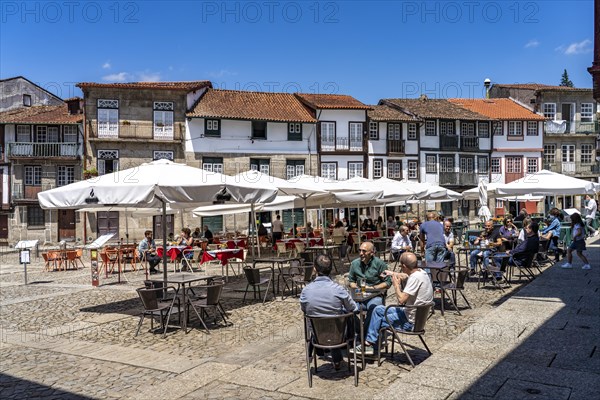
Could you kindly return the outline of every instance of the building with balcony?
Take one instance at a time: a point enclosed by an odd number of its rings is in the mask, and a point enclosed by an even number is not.
[[[317,149],[319,156],[319,167],[316,174],[328,178],[342,180],[358,177],[366,177],[368,164],[366,132],[367,118],[367,111],[370,107],[350,96],[346,95],[320,94],[302,94],[295,95],[315,116],[317,123],[316,127]]]
[[[3,171],[0,180],[2,207],[0,211],[0,234],[6,228],[8,234],[3,234],[4,239],[11,241],[22,239],[37,239],[43,242],[54,242],[62,240],[75,240],[75,214],[73,210],[47,211],[40,209],[37,194],[41,191],[71,183],[80,178],[83,149],[83,133],[82,126],[83,116],[80,109],[81,99],[75,98],[57,106],[36,106],[16,108],[0,113],[0,140],[3,139],[3,159],[5,163],[0,167]]]
[[[187,114],[186,153],[188,164],[195,164],[207,170],[233,175],[250,170],[257,170],[265,174],[284,179],[289,179],[302,174],[318,174],[318,162],[315,112],[301,102],[294,94],[286,93],[260,92],[208,89]],[[203,224],[209,223],[213,231],[220,231],[224,222],[229,226],[233,225],[233,219],[225,221],[220,217],[204,218]],[[263,222],[270,222],[270,212],[259,216]],[[248,226],[248,221],[235,222],[242,230]],[[284,225],[288,226],[289,213],[283,212]],[[303,217],[299,211],[295,216],[300,222]]]
[[[545,118],[543,133],[543,157],[542,168],[578,178],[597,181],[599,172],[596,156],[597,139],[600,132],[598,122],[598,103],[594,100],[592,89],[545,85],[541,84],[494,84],[490,90],[490,97],[510,97],[529,107],[536,113]],[[581,203],[580,199],[568,195],[564,200],[564,205],[561,196],[558,206],[563,208],[580,207]]]

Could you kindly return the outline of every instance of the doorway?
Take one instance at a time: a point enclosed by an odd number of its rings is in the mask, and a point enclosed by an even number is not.
[[[566,121],[566,132],[569,133],[573,133],[575,132],[574,115],[574,104],[572,103],[562,103],[561,105],[561,109],[562,119]]]
[[[112,233],[118,235],[119,231],[119,212],[115,211],[104,211],[100,212],[97,212],[97,235],[100,236],[105,234]]]
[[[75,210],[59,210],[58,221],[58,236],[59,240],[71,241],[75,241],[76,223]]]

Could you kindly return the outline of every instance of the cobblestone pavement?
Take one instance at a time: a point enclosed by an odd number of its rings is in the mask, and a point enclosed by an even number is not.
[[[411,369],[404,356],[397,354],[393,360],[388,359],[378,367],[370,361],[360,375],[360,384],[356,389],[344,363],[341,371],[335,372],[329,360],[319,360],[319,373],[314,377],[313,388],[307,386],[302,320],[298,299],[291,296],[262,304],[258,301],[241,302],[246,279],[241,275],[230,280],[223,295],[223,305],[226,310],[231,326],[209,323],[210,334],[203,332],[195,318],[191,319],[192,330],[187,334],[177,329],[169,330],[166,338],[149,332],[149,321],[145,322],[139,336],[134,337],[142,305],[134,289],[143,285],[144,273],[126,272],[122,284],[116,284],[116,276],[101,279],[102,287],[92,288],[89,268],[72,271],[43,272],[43,261],[35,258],[28,268],[28,285],[24,285],[24,275],[13,254],[0,254],[0,399],[39,398],[249,398],[370,398],[399,380]],[[438,307],[427,325],[426,341],[433,352],[456,337],[521,287],[516,283],[504,292],[488,287],[478,290],[476,282],[467,282],[466,295],[474,309],[461,308],[463,316],[448,310],[443,317]],[[418,340],[408,340],[416,346],[411,355],[417,364],[428,358]],[[220,266],[207,266],[207,274],[221,274]],[[347,264],[340,272],[347,272]]]

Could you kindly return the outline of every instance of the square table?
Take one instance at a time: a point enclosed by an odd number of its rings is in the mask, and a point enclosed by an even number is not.
[[[228,280],[228,269],[227,265],[229,259],[234,258],[244,260],[244,248],[237,249],[224,249],[204,251],[201,258],[200,264],[219,259],[221,262],[222,268],[225,267],[226,282]]]
[[[326,245],[322,246],[314,246],[306,247],[305,250],[308,251],[315,252],[313,253],[321,252],[329,256],[332,261],[332,264],[337,274],[338,273],[339,273],[335,262],[335,258],[333,256],[333,251],[334,249],[338,249],[342,246],[338,245]],[[313,260],[314,262],[314,258],[313,256]]]
[[[361,349],[364,349],[365,345],[365,331],[364,322],[367,311],[362,305],[375,297],[383,295],[386,291],[385,289],[381,289],[367,290],[364,294],[358,289],[347,288],[350,292],[352,298],[359,306],[358,317],[359,315],[360,335]],[[365,357],[361,352],[360,356],[362,361],[362,369],[365,370]]]
[[[295,260],[301,260],[297,257],[265,257],[263,258],[257,258],[253,260],[253,268],[255,268],[257,263],[270,263],[272,272],[272,283],[274,298],[276,294],[275,291],[275,264],[279,265],[278,266],[279,271],[283,276],[283,263],[290,263]],[[287,288],[287,283],[284,281],[285,284]]]

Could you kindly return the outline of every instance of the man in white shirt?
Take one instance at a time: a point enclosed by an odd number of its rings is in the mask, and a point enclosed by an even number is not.
[[[590,236],[596,236],[599,232],[593,228],[592,224],[596,216],[597,204],[596,200],[589,195],[586,195],[587,204],[585,208],[588,214],[585,217],[585,221],[586,227]]]
[[[276,244],[277,240],[281,240],[283,237],[283,224],[281,220],[281,216],[277,214],[276,219],[276,220],[272,222],[272,232],[273,246],[277,245]]]
[[[408,227],[404,225],[400,226],[399,230],[396,232],[391,244],[391,253],[394,259],[394,260],[398,260],[401,254],[406,251],[412,251],[412,244],[410,239]]]
[[[444,256],[444,260],[449,260],[449,267],[454,268],[456,262],[455,259],[455,255],[453,251],[454,242],[454,238],[452,230],[452,223],[449,221],[444,221],[443,226],[444,224],[444,236],[446,247],[446,255]]]

